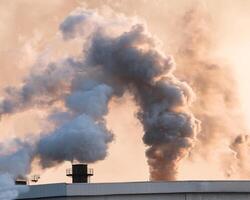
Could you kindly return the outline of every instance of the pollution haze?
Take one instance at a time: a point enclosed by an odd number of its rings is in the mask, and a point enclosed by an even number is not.
[[[39,183],[71,182],[64,174],[71,162],[87,162],[96,172],[91,182],[148,181],[157,181],[217,179],[249,179],[250,140],[248,135],[250,118],[249,92],[250,88],[249,72],[250,32],[249,2],[228,0],[215,1],[195,0],[157,0],[153,1],[145,0],[134,1],[126,0],[114,1],[110,0],[76,1],[57,0],[53,1],[39,0],[34,4],[32,0],[2,0],[0,4],[0,40],[2,45],[0,55],[0,131],[0,198],[13,199],[21,192],[27,191],[29,187],[15,187],[14,182],[15,178],[40,174]]]

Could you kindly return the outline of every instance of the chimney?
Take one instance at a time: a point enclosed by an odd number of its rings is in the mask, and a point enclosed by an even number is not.
[[[17,177],[15,181],[15,184],[18,185],[27,185],[28,182],[26,178],[21,177]]]
[[[88,168],[87,164],[72,164],[72,169],[67,169],[66,171],[66,175],[72,177],[72,183],[89,183],[90,181],[90,176],[93,176],[93,169],[88,169]]]

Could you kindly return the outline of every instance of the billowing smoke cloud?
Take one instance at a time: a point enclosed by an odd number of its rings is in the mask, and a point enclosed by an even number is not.
[[[232,165],[234,165],[235,159],[230,147],[231,141],[239,134],[246,131],[246,127],[244,123],[242,111],[241,110],[237,85],[231,67],[224,61],[215,58],[213,52],[215,44],[213,43],[214,39],[213,31],[214,27],[210,17],[203,6],[199,5],[200,6],[194,6],[189,10],[185,14],[179,21],[180,26],[184,31],[181,32],[178,51],[176,53],[176,59],[180,66],[177,70],[177,76],[186,81],[190,84],[198,98],[194,103],[192,107],[193,112],[201,122],[202,129],[198,137],[198,142],[194,150],[195,154],[200,154],[203,158],[216,157],[220,158],[222,167],[225,171],[226,176],[230,176],[233,174],[228,174],[227,168],[231,167],[230,165],[226,166],[223,157],[227,156],[222,154],[215,148],[228,148],[223,151],[232,155]]]
[[[137,25],[132,27],[131,31],[124,34],[117,38],[111,38],[104,36],[99,32],[94,36],[92,45],[86,59],[91,66],[95,66],[100,70],[104,71],[104,76],[108,76],[109,83],[117,87],[120,83],[121,87],[115,88],[118,94],[126,87],[135,97],[135,101],[139,104],[140,109],[138,116],[143,125],[145,133],[144,138],[144,142],[150,147],[147,152],[148,162],[150,166],[151,178],[155,180],[171,180],[175,178],[178,162],[188,151],[192,146],[198,127],[198,123],[187,110],[193,99],[193,94],[189,86],[185,83],[178,81],[171,73],[173,66],[171,58],[163,56],[154,46],[154,41],[144,31],[142,26]],[[174,157],[171,152],[174,152]]]
[[[19,193],[27,192],[28,191],[28,187],[26,186],[15,186],[15,182],[13,181],[13,177],[12,177],[8,174],[1,174],[0,177],[0,199],[5,200],[11,200],[17,198]]]
[[[30,163],[35,158],[39,158],[42,167],[47,168],[67,160],[91,163],[106,158],[108,145],[113,140],[113,134],[106,127],[105,116],[108,112],[108,104],[112,98],[120,98],[127,91],[131,93],[139,108],[137,116],[143,126],[144,134],[143,140],[148,147],[146,154],[150,170],[151,180],[175,180],[177,172],[179,161],[187,155],[194,144],[199,127],[199,121],[195,119],[189,108],[194,100],[195,96],[188,84],[180,81],[172,74],[174,70],[174,63],[171,57],[163,54],[158,48],[154,39],[147,31],[144,25],[120,18],[106,19],[90,11],[79,11],[71,14],[60,26],[63,39],[67,42],[78,37],[82,39],[83,50],[81,55],[60,60],[38,69],[34,69],[24,81],[20,88],[7,88],[5,97],[0,104],[0,110],[1,116],[9,115],[18,112],[34,108],[47,109],[50,113],[48,119],[54,126],[53,130],[43,133],[37,138],[31,138],[32,143],[25,144],[1,157],[0,162],[6,163],[1,172],[11,174],[14,178],[18,176],[24,176],[29,173]],[[19,163],[17,159],[24,159],[23,166],[18,167],[18,172],[8,167],[14,162]]]
[[[187,82],[192,88],[197,97],[196,101],[192,104],[191,109],[194,114],[201,122],[201,131],[196,138],[198,139],[195,147],[191,153],[188,161],[184,163],[183,172],[187,168],[200,166],[199,162],[202,160],[204,167],[199,170],[204,171],[201,176],[188,173],[183,174],[186,178],[192,176],[192,178],[238,178],[240,177],[249,178],[248,172],[241,169],[233,170],[236,173],[228,173],[228,168],[232,168],[236,164],[235,155],[237,152],[230,147],[237,136],[248,131],[245,121],[244,114],[249,113],[247,107],[249,100],[247,93],[248,86],[247,79],[249,60],[246,55],[247,49],[247,41],[249,41],[248,10],[249,5],[238,1],[230,4],[226,1],[220,1],[218,7],[218,1],[199,1],[195,0],[185,1],[180,0],[174,1],[167,1],[163,0],[153,1],[148,0],[138,1],[122,0],[115,3],[108,0],[94,0],[90,2],[82,0],[91,8],[102,9],[103,4],[110,6],[114,10],[130,15],[136,15],[146,19],[152,31],[164,41],[165,48],[173,54],[178,66],[174,73],[179,79]],[[207,163],[217,169],[216,173],[206,167]],[[243,30],[240,37],[238,32],[232,30]],[[244,88],[237,87],[239,83],[243,85]],[[239,96],[240,89],[244,89]],[[239,22],[239,18],[245,19]],[[242,112],[242,106],[246,107]]]
[[[37,150],[37,154],[40,155],[41,163],[44,168],[47,167],[53,166],[64,161],[71,161],[75,160],[80,161],[85,163],[89,163],[104,159],[106,156],[107,143],[112,140],[112,134],[106,129],[105,124],[95,122],[92,118],[84,114],[83,114],[57,129],[52,133],[40,139],[38,143]]]
[[[0,161],[0,199],[4,199],[9,200],[16,198],[20,192],[24,192],[28,191],[28,187],[26,186],[15,186],[15,179],[23,175],[26,175],[30,170],[30,165],[32,158],[33,153],[32,152],[32,147],[28,143],[20,141],[18,139],[14,140],[9,143],[4,144],[0,144],[1,148]]]
[[[23,144],[19,145],[19,144],[15,142],[14,144],[13,142],[9,145],[16,145],[18,148],[13,151],[12,153],[11,149],[9,152],[2,154],[1,153],[0,164],[0,172],[10,173],[11,174],[15,177],[28,173],[30,171],[29,166],[30,163],[32,158],[32,149],[29,145],[22,142],[19,142]]]

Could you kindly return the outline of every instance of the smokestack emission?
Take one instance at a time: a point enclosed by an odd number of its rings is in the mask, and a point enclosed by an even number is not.
[[[202,128],[200,132],[197,136],[197,142],[193,152],[197,155],[208,160],[215,157],[219,157],[220,166],[225,170],[225,176],[230,177],[234,173],[227,173],[236,164],[235,157],[235,149],[232,149],[230,145],[236,136],[240,133],[244,133],[247,129],[244,120],[244,115],[240,108],[240,102],[238,90],[232,67],[225,62],[225,59],[221,60],[214,56],[215,47],[217,48],[214,42],[214,25],[211,17],[204,6],[200,4],[197,4],[186,11],[182,18],[179,19],[178,24],[180,36],[179,47],[175,55],[176,60],[179,65],[176,71],[177,76],[191,84],[194,93],[198,96],[191,109],[194,114],[201,122]],[[230,154],[230,164],[223,159]],[[224,148],[224,150],[221,154],[219,148]],[[225,143],[229,146],[224,147]],[[240,170],[232,170],[237,172]]]
[[[113,140],[113,133],[107,129],[105,117],[109,111],[108,104],[112,98],[121,98],[125,92],[130,92],[139,108],[137,116],[143,127],[144,132],[143,141],[148,147],[146,154],[148,161],[151,180],[175,180],[178,170],[179,162],[190,152],[196,140],[196,136],[200,129],[200,124],[189,109],[195,98],[194,93],[189,85],[185,82],[179,80],[172,74],[176,67],[172,58],[160,51],[155,40],[147,30],[145,25],[136,21],[119,17],[107,19],[91,11],[77,11],[69,15],[60,25],[60,29],[64,42],[79,38],[81,39],[83,48],[81,55],[74,57],[70,57],[51,63],[39,70],[32,71],[20,88],[6,88],[6,97],[0,102],[0,113],[2,117],[33,108],[47,109],[52,108],[48,119],[55,128],[51,131],[41,133],[39,137],[30,138],[29,142],[18,141],[17,150],[7,152],[0,157],[0,172],[10,174],[14,177],[27,175],[30,171],[30,166],[33,159],[38,158],[43,169],[54,166],[65,161],[76,161],[86,163],[91,163],[105,159],[109,143]],[[61,110],[57,109],[58,104],[62,105]]]

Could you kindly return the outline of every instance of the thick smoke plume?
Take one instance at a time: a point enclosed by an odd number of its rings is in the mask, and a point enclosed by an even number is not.
[[[216,58],[213,53],[215,45],[213,42],[214,41],[213,22],[206,10],[201,6],[196,6],[187,11],[183,17],[179,22],[180,27],[184,30],[181,33],[178,50],[175,56],[177,61],[180,65],[176,72],[179,77],[189,83],[197,96],[197,99],[194,103],[191,109],[195,115],[201,122],[201,131],[197,137],[199,141],[195,147],[194,152],[198,152],[203,158],[216,157],[215,152],[220,159],[222,167],[225,171],[225,175],[230,177],[233,173],[229,171],[232,166],[225,166],[225,162],[224,158],[229,154],[231,155],[231,164],[234,165],[235,159],[235,148],[235,144],[231,146],[232,140],[238,135],[247,130],[243,119],[243,114],[241,110],[237,85],[231,67],[226,62]],[[218,153],[220,151],[215,148],[225,148],[226,155]]]
[[[20,141],[15,150],[6,151],[0,158],[0,172],[9,174],[14,178],[27,175],[30,170],[30,164],[35,158],[39,158],[41,166],[45,168],[53,166],[64,161],[76,161],[90,163],[106,158],[108,145],[113,140],[113,134],[106,127],[105,117],[108,112],[108,104],[113,97],[120,98],[126,92],[131,92],[139,108],[137,116],[143,126],[144,134],[143,141],[148,147],[146,154],[150,170],[151,180],[175,180],[179,161],[188,154],[196,139],[196,135],[199,130],[199,122],[194,117],[189,108],[194,100],[195,96],[188,84],[177,79],[173,74],[175,66],[171,57],[165,55],[159,50],[153,37],[147,32],[145,25],[121,18],[113,19],[106,19],[90,11],[77,11],[68,16],[60,26],[63,40],[67,41],[80,38],[83,46],[82,54],[76,57],[69,57],[50,64],[40,69],[33,70],[25,80],[20,88],[7,88],[5,97],[0,104],[0,113],[2,117],[34,108],[44,109],[50,112],[48,119],[54,127],[51,131],[41,133],[39,137],[33,138],[28,143]],[[17,167],[16,163],[23,163]]]

